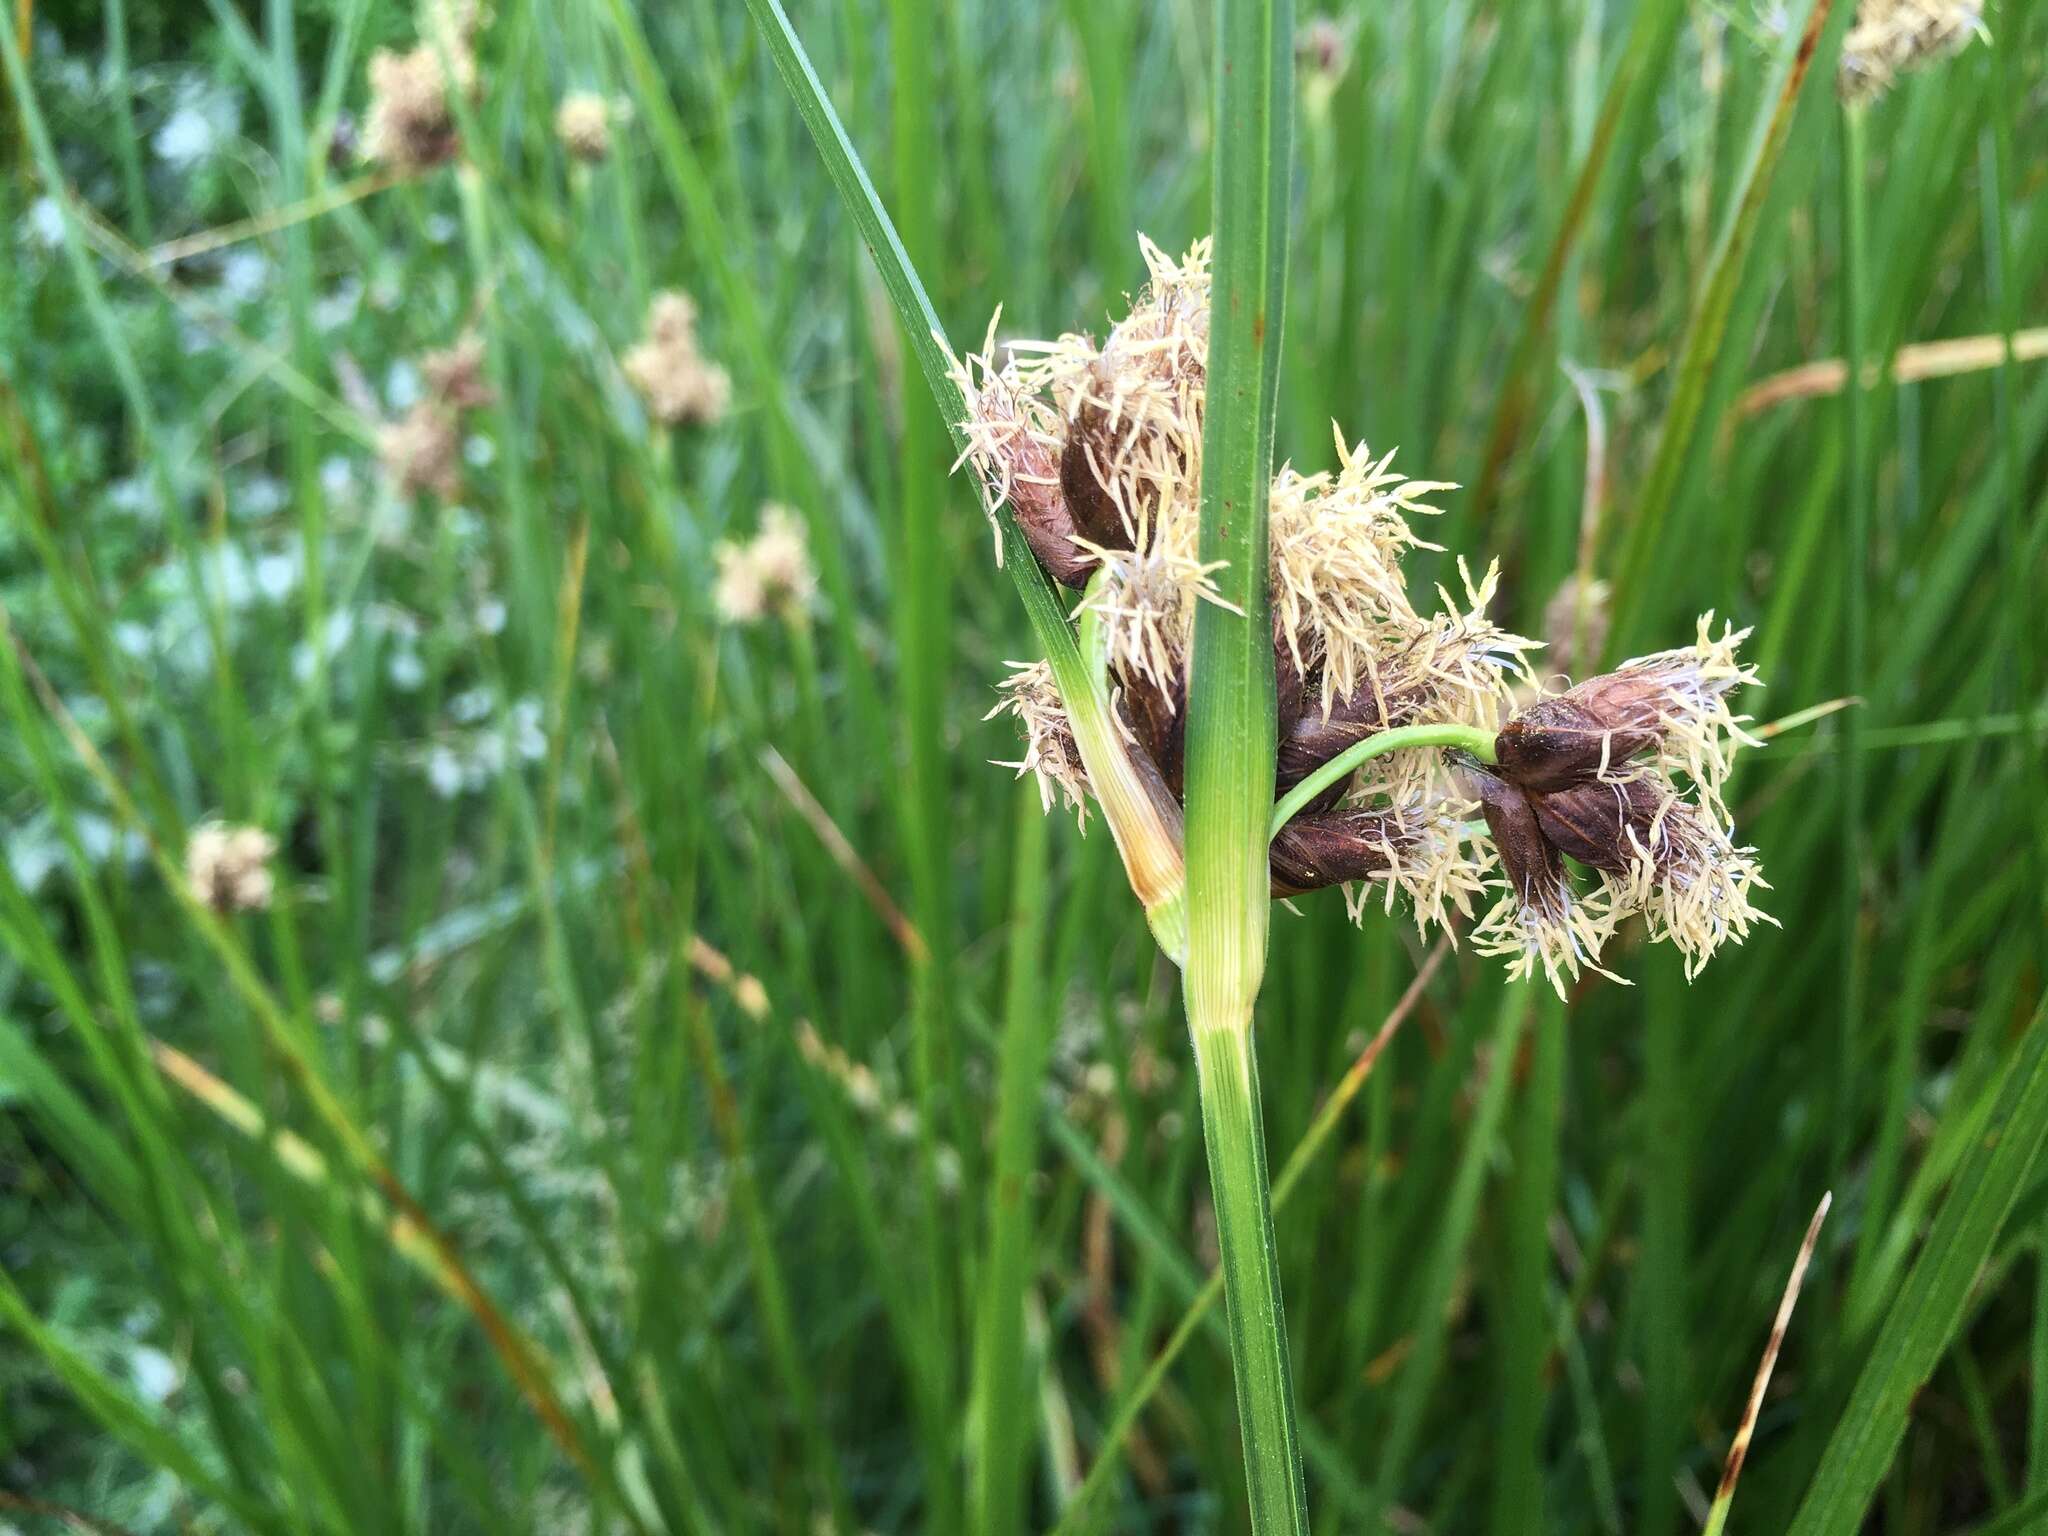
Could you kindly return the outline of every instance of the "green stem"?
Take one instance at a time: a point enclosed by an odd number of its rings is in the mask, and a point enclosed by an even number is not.
[[[1842,343],[1846,373],[1840,413],[1845,497],[1843,696],[1862,697],[1868,684],[1868,573],[1872,496],[1867,405],[1863,385],[1867,272],[1865,145],[1865,109],[1861,103],[1844,103],[1841,118]],[[1843,1167],[1858,1058],[1859,1035],[1866,1023],[1862,929],[1865,777],[1863,755],[1864,709],[1851,708],[1844,717],[1840,809],[1843,856],[1841,1012],[1837,1022],[1837,1100],[1831,1166]],[[1899,1028],[1916,1029],[1920,1022],[1901,1013]],[[1864,1227],[1865,1239],[1883,1228],[1875,1219]],[[1878,1187],[1888,1195],[1889,1178],[1878,1178]]]
[[[1293,90],[1292,0],[1219,0],[1214,9],[1212,176],[1214,252],[1201,485],[1200,559],[1212,570],[1221,602],[1196,605],[1186,722],[1186,952],[1183,990],[1196,1057],[1220,1250],[1253,1536],[1307,1536],[1306,1503],[1271,1218],[1252,1039],[1253,1015],[1265,968],[1271,890],[1265,824],[1276,770],[1275,681],[1268,587],[1268,510],[1287,272]]]
[[[1495,733],[1482,728],[1449,723],[1430,723],[1392,728],[1370,736],[1343,751],[1305,777],[1275,805],[1268,837],[1276,836],[1296,814],[1331,785],[1347,777],[1368,760],[1399,749],[1447,748],[1465,751],[1485,763],[1495,763]]]
[[[1244,1439],[1246,1483],[1253,1533],[1306,1533],[1308,1528],[1287,1340],[1281,1299],[1255,1059],[1249,1027],[1211,1026],[1191,1017],[1240,1421]]]

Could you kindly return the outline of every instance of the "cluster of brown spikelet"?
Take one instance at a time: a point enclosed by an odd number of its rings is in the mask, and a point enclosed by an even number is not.
[[[400,419],[381,428],[377,447],[386,472],[401,495],[414,496],[429,491],[448,501],[461,495],[461,418],[465,411],[490,404],[495,397],[484,377],[483,340],[472,333],[447,348],[428,352],[420,359],[423,392]]]
[[[364,130],[363,151],[370,160],[406,170],[426,169],[451,159],[458,148],[458,126],[452,98],[475,96],[478,78],[473,42],[481,18],[476,0],[424,0],[417,13],[419,43],[409,51],[375,50],[368,65],[371,99]]]
[[[1276,799],[1351,746],[1395,726],[1459,724],[1492,739],[1497,763],[1433,747],[1388,751],[1316,796],[1272,840],[1271,877],[1275,896],[1343,884],[1358,916],[1369,893],[1408,899],[1419,926],[1448,925],[1494,898],[1472,932],[1481,952],[1505,956],[1518,977],[1541,965],[1555,986],[1591,967],[1623,918],[1637,914],[1686,953],[1689,973],[1760,917],[1748,897],[1762,883],[1750,851],[1737,846],[1719,792],[1742,729],[1724,698],[1755,675],[1734,658],[1743,633],[1713,633],[1705,617],[1693,646],[1640,659],[1561,693],[1548,692],[1527,661],[1536,644],[1498,628],[1486,615],[1498,568],[1475,580],[1460,561],[1461,595],[1435,590],[1435,604],[1417,607],[1401,567],[1406,550],[1427,546],[1409,524],[1446,485],[1409,479],[1339,434],[1335,472],[1276,474],[1270,500],[1270,590],[1278,706]],[[1143,242],[1151,282],[1102,342],[1073,333],[1045,343],[995,340],[954,368],[969,410],[963,428],[991,510],[1007,502],[1045,572],[1080,595],[1074,611],[1107,679],[1116,727],[1141,778],[1179,826],[1189,659],[1196,606],[1216,593],[1197,551],[1209,304],[1208,241],[1200,241],[1178,262]],[[1049,667],[1021,666],[1002,690],[1026,737],[1020,770],[1037,774],[1048,808],[1059,795],[1086,815],[1090,772]],[[1566,859],[1590,872],[1582,886]]]
[[[680,291],[657,293],[650,306],[645,337],[622,358],[622,369],[655,418],[666,425],[717,421],[730,404],[730,379],[725,370],[702,355],[696,332],[697,309],[693,299]]]
[[[276,886],[269,862],[278,850],[275,838],[260,828],[209,820],[192,829],[186,845],[185,876],[197,900],[219,912],[263,910],[271,904]]]
[[[1843,43],[1838,70],[1838,88],[1845,100],[1869,100],[1888,90],[1899,74],[1920,68],[1957,52],[1982,31],[1982,0],[1863,0]]]

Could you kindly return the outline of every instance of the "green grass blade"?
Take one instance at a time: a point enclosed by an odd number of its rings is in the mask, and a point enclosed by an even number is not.
[[[1625,525],[1628,531],[1614,563],[1617,637],[1628,633],[1625,620],[1641,612],[1646,595],[1639,590],[1657,541],[1677,497],[1706,401],[1710,382],[1765,211],[1772,180],[1792,129],[1796,109],[1817,57],[1832,57],[1821,45],[1836,0],[1814,0],[1758,127],[1755,144],[1741,177],[1731,214],[1721,233],[1678,356],[1673,387],[1646,480]],[[1845,27],[1853,7],[1843,4],[1833,22],[1836,36]]]
[[[1024,1471],[1035,1441],[1028,1428],[1025,1360],[1025,1295],[1032,1265],[1030,1250],[1035,1204],[1030,1195],[1043,1074],[1052,1040],[1044,966],[1048,826],[1033,796],[1019,796],[1012,887],[1003,1027],[998,1057],[993,1169],[987,1185],[987,1234],[976,1324],[969,1527],[985,1536],[1009,1536],[1023,1527]]]
[[[1306,1532],[1306,1506],[1287,1336],[1281,1302],[1252,1033],[1253,1012],[1264,971],[1270,903],[1267,845],[1275,759],[1274,660],[1268,601],[1267,527],[1285,291],[1292,140],[1292,6],[1284,0],[1220,0],[1216,7],[1212,197],[1215,241],[1202,478],[1201,559],[1213,571],[1222,602],[1199,605],[1193,640],[1187,722],[1188,946],[1184,992],[1198,1070],[1253,1531],[1261,1536]]]
[[[1904,1435],[1915,1395],[1931,1376],[1957,1333],[1979,1274],[1990,1256],[2048,1132],[2048,1022],[2039,1008],[2017,1048],[1996,1106],[1961,1168],[1919,1255],[1893,1302],[1788,1536],[1851,1536],[1859,1527]]]

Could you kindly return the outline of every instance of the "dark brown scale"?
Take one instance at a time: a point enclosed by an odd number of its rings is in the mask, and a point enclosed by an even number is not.
[[[1611,770],[1657,745],[1662,735],[1659,707],[1662,691],[1644,678],[1626,672],[1601,676],[1520,712],[1503,727],[1495,741],[1499,776],[1530,791],[1545,792],[1575,788],[1597,779],[1604,765]]]
[[[1019,484],[1013,488],[1011,501],[1021,532],[1036,558],[1050,577],[1066,587],[1084,588],[1099,563],[1074,543],[1075,524],[1058,490],[1052,486]]]
[[[1060,489],[1080,534],[1105,549],[1130,549],[1134,543],[1123,512],[1104,484],[1101,476],[1111,473],[1122,452],[1105,410],[1090,400],[1081,405],[1069,427],[1060,462]],[[1094,364],[1098,385],[1106,385],[1101,362]]]
[[[1148,757],[1177,801],[1183,793],[1186,696],[1185,677],[1176,677],[1170,692],[1148,679],[1122,680],[1118,698],[1125,718]]]
[[[1570,790],[1533,797],[1538,820],[1545,836],[1568,856],[1588,867],[1610,873],[1625,873],[1635,858],[1638,845],[1653,852],[1661,866],[1670,855],[1689,809],[1675,803],[1666,808],[1668,792],[1657,779],[1646,777],[1615,783],[1595,781]]]
[[[1281,734],[1277,760],[1277,782],[1283,792],[1354,744],[1378,733],[1384,726],[1377,697],[1368,686],[1333,705],[1326,719],[1320,708],[1305,700],[1293,725]]]
[[[1284,743],[1301,717],[1305,705],[1306,691],[1305,681],[1290,646],[1276,620],[1274,645],[1275,663],[1276,722],[1279,741]]]
[[[1554,909],[1558,904],[1556,896],[1566,878],[1560,850],[1545,836],[1533,798],[1516,786],[1483,771],[1473,771],[1469,776],[1507,879],[1523,905]]]
[[[1386,845],[1389,838],[1400,843],[1406,835],[1397,820],[1380,812],[1345,810],[1318,814],[1304,813],[1291,820],[1271,842],[1269,856],[1273,896],[1289,896],[1386,873],[1390,866]]]

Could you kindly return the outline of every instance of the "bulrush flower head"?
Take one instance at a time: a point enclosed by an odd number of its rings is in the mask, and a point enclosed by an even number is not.
[[[197,899],[217,912],[260,910],[269,907],[274,895],[274,878],[268,864],[278,848],[274,837],[259,828],[208,820],[191,830],[185,856],[185,877]]]
[[[459,145],[453,96],[474,97],[478,78],[472,41],[480,19],[476,5],[430,0],[417,13],[418,45],[403,53],[378,48],[367,65],[371,97],[362,141],[367,158],[405,170],[428,169],[453,157]]]
[[[1725,626],[1716,638],[1711,612],[1700,619],[1695,645],[1628,660],[1614,672],[1598,676],[1520,711],[1501,730],[1496,745],[1499,775],[1530,790],[1551,791],[1622,773],[1631,761],[1649,753],[1660,769],[1687,774],[1718,805],[1719,790],[1737,746],[1756,743],[1742,728],[1748,717],[1732,714],[1726,698],[1735,688],[1757,682],[1754,668],[1738,662],[1737,650],[1750,631]]]
[[[1838,90],[1847,101],[1871,100],[1889,90],[1899,74],[1928,66],[1958,51],[1983,32],[1981,0],[1862,0],[1842,47],[1838,72]]]
[[[606,97],[593,92],[579,91],[566,94],[558,105],[554,121],[557,139],[570,156],[586,164],[603,161],[610,153],[612,109]]]
[[[667,291],[657,294],[650,305],[645,337],[625,354],[620,366],[656,420],[668,425],[713,422],[723,416],[730,402],[730,380],[725,370],[702,356],[696,332],[697,309],[693,300],[681,291]]]
[[[1752,740],[1726,701],[1733,688],[1756,681],[1754,669],[1737,661],[1736,650],[1747,633],[1724,627],[1716,637],[1711,613],[1701,618],[1694,646],[1643,657],[1524,708],[1495,737],[1496,764],[1473,771],[1490,824],[1513,822],[1512,834],[1494,826],[1510,891],[1483,929],[1482,944],[1506,948],[1518,923],[1531,961],[1540,960],[1555,985],[1572,976],[1622,917],[1640,913],[1653,939],[1669,939],[1684,953],[1689,978],[1727,940],[1741,941],[1754,921],[1771,921],[1751,905],[1751,892],[1764,886],[1751,849],[1737,847],[1720,791],[1735,748]],[[1570,919],[1577,898],[1563,869],[1564,856],[1593,872],[1599,889],[1578,910],[1594,913],[1575,925]],[[1556,871],[1533,881],[1526,872],[1540,863]],[[1540,860],[1530,852],[1531,837],[1542,847]],[[1522,846],[1511,859],[1510,840]]]
[[[467,333],[452,346],[423,354],[418,366],[426,387],[401,418],[381,427],[377,444],[382,465],[400,495],[410,497],[430,491],[445,500],[454,500],[462,491],[461,417],[464,411],[490,404],[495,396],[484,376],[484,349],[481,337]]]
[[[1531,641],[1503,630],[1487,616],[1500,577],[1457,563],[1461,596],[1440,588],[1419,608],[1402,566],[1411,549],[1429,548],[1410,523],[1448,484],[1412,478],[1338,431],[1333,470],[1280,469],[1270,487],[1269,576],[1276,678],[1276,794],[1293,796],[1269,854],[1276,897],[1342,884],[1357,917],[1370,900],[1408,899],[1419,927],[1472,918],[1489,888],[1501,893],[1473,933],[1519,977],[1541,967],[1557,986],[1598,963],[1619,918],[1636,912],[1696,962],[1748,926],[1755,865],[1732,841],[1718,793],[1740,725],[1725,696],[1754,675],[1734,658],[1743,635],[1702,622],[1695,646],[1633,660],[1609,675],[1545,698],[1530,672]],[[964,462],[975,467],[991,516],[1007,505],[1047,575],[1080,593],[1074,612],[1104,699],[1075,715],[1045,664],[1018,668],[993,712],[1017,715],[1027,742],[1017,771],[1038,774],[1044,804],[1102,801],[1115,830],[1119,814],[1100,786],[1135,781],[1158,826],[1178,826],[1185,709],[1195,612],[1218,594],[1198,555],[1209,279],[1206,241],[1176,262],[1145,241],[1149,282],[1100,342],[1071,333],[1049,342],[988,343],[951,370],[966,403]],[[1349,772],[1329,767],[1340,754],[1398,727],[1434,728],[1419,742],[1403,737]],[[1598,885],[1581,894],[1566,856],[1595,871]],[[1076,730],[1106,708],[1114,727]],[[1447,741],[1497,765],[1451,757]],[[1517,689],[1535,700],[1515,714]]]
[[[817,590],[817,577],[810,559],[806,529],[795,511],[775,502],[763,506],[759,531],[745,544],[722,540],[713,550],[717,568],[712,599],[721,619],[730,624],[748,624],[772,613],[792,620],[807,612]]]

